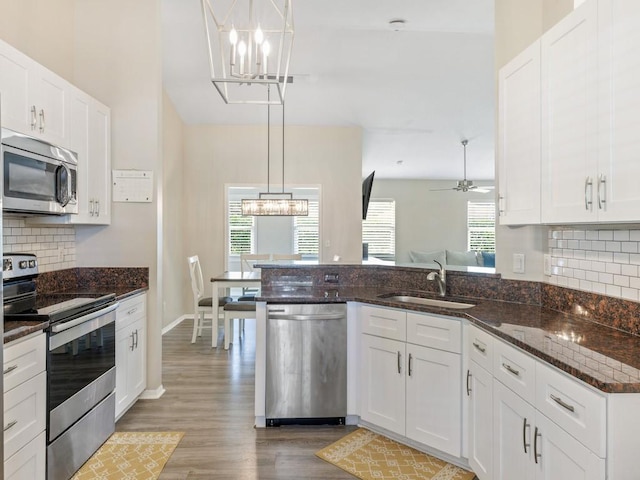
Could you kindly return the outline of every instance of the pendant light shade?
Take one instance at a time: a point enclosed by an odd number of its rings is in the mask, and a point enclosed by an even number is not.
[[[229,104],[283,104],[287,85],[291,80],[289,76],[289,65],[293,43],[294,31],[291,0],[201,0],[209,59],[211,80],[225,102]],[[273,98],[268,98],[268,86],[274,87],[276,94]]]

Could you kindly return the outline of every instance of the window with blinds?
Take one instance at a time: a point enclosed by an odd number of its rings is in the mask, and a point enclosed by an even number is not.
[[[395,200],[370,199],[367,214],[367,219],[362,222],[362,242],[368,244],[368,255],[376,257],[385,260],[395,260]]]
[[[308,200],[308,216],[298,216],[294,217],[294,227],[293,231],[294,239],[294,253],[301,253],[305,259],[318,259],[319,251],[319,201]]]
[[[254,225],[254,216],[243,216],[241,210],[241,200],[229,200],[228,205],[229,237],[229,255],[239,255],[245,253],[252,253],[254,244],[255,234]]]
[[[495,252],[495,202],[477,202],[469,201],[467,212],[468,238],[468,250],[487,252]]]

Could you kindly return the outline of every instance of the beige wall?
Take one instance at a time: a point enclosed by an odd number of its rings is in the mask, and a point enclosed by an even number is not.
[[[0,0],[0,38],[67,80],[73,82],[73,70],[74,16],[75,0]]]
[[[170,99],[165,93],[163,97],[163,147],[164,169],[163,196],[163,282],[163,326],[166,326],[192,309],[191,304],[188,300],[191,296],[190,282],[187,268],[185,243],[186,235],[183,227],[185,206],[184,194],[183,124]]]
[[[76,227],[77,266],[148,266],[150,273],[150,288],[148,296],[148,352],[147,388],[153,390],[161,388],[162,270],[162,187],[163,175],[161,130],[162,126],[162,101],[160,11],[160,0],[77,0],[75,14],[74,84],[112,108],[112,169],[153,170],[155,187],[153,203],[112,203],[112,224],[107,227]]]
[[[186,219],[187,254],[199,254],[205,279],[224,270],[225,227],[224,204],[225,184],[242,184],[267,185],[266,126],[185,126],[184,138]],[[285,130],[286,141],[285,154],[285,184],[321,186],[321,260],[331,261],[334,255],[339,255],[344,262],[359,262],[361,255],[361,149],[362,141],[360,128],[287,126]],[[282,168],[281,159],[281,129],[272,128],[271,173],[271,188],[280,188]]]

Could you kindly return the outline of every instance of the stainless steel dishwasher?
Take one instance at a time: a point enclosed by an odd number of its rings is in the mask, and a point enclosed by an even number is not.
[[[347,323],[346,304],[268,304],[266,336],[267,349],[266,368],[266,426],[277,426],[291,424],[344,424],[347,407]]]

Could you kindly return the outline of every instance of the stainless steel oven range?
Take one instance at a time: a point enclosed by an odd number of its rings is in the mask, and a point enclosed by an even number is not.
[[[48,349],[47,362],[47,480],[68,480],[115,430],[115,311],[118,305],[114,294],[94,291],[63,290],[59,292],[42,294],[37,293],[35,279],[38,274],[37,258],[32,254],[8,254],[3,255],[4,320],[36,321],[50,321],[46,332]]]

